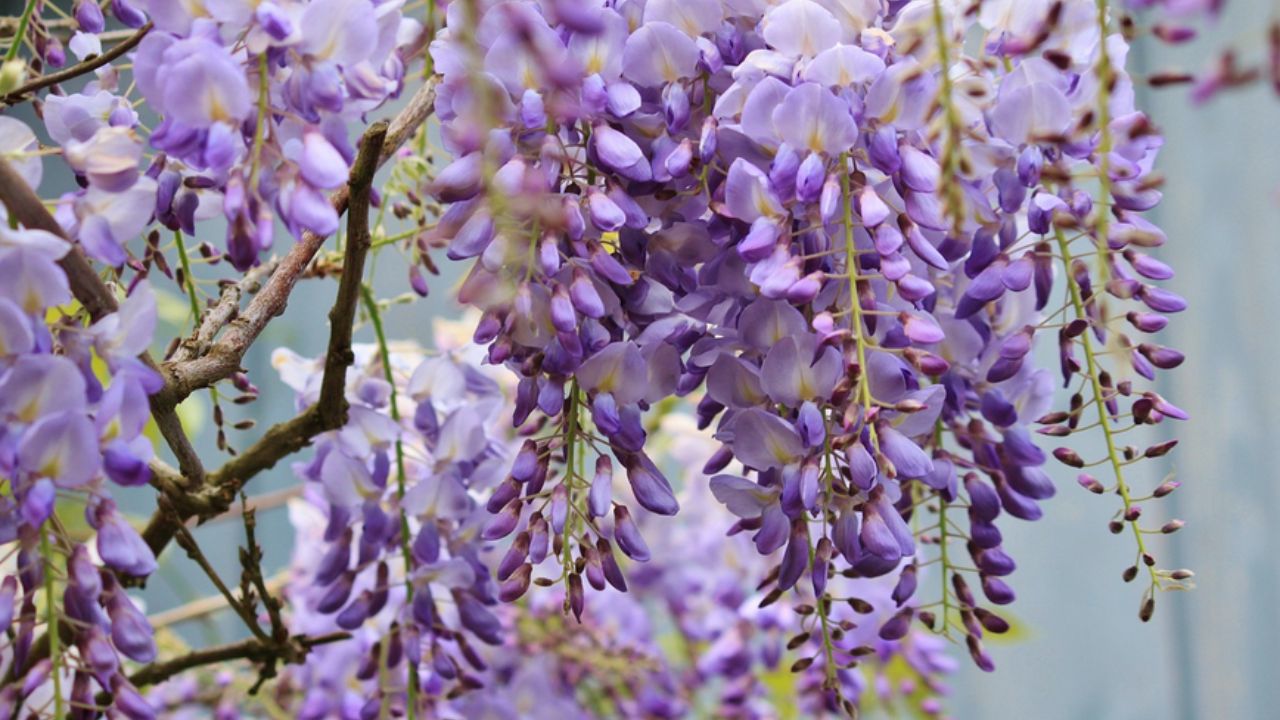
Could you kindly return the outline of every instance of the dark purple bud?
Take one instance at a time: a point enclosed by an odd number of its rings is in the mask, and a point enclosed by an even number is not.
[[[1025,186],[1029,188],[1034,187],[1039,184],[1040,176],[1044,160],[1042,152],[1038,146],[1033,144],[1024,149],[1017,161],[1016,166],[1018,177]]]
[[[513,602],[525,594],[530,587],[532,570],[532,564],[524,563],[505,579],[501,581],[499,588],[499,599],[503,602]]]
[[[880,627],[878,635],[881,639],[889,641],[899,640],[906,636],[910,629],[911,622],[914,616],[914,608],[905,608],[899,611]]]
[[[836,551],[834,545],[830,539],[824,536],[818,539],[818,542],[815,547],[810,575],[815,598],[823,598],[827,584],[830,562]]]
[[[119,660],[115,649],[110,643],[105,633],[100,627],[90,625],[80,642],[81,654],[91,670],[99,677],[108,677],[115,673],[119,665]]]
[[[122,591],[117,590],[110,599],[108,612],[111,620],[111,637],[117,649],[126,656],[140,663],[150,663],[156,658],[156,647],[154,642],[152,629],[146,618]]]
[[[523,503],[518,498],[511,501],[496,515],[491,518],[480,535],[484,540],[495,540],[509,535],[518,524]]]
[[[1088,473],[1082,473],[1078,475],[1077,480],[1080,485],[1091,492],[1097,494],[1104,494],[1105,488],[1098,480]]]
[[[670,516],[675,515],[680,508],[668,481],[645,455],[632,455],[627,460],[626,466],[629,483],[637,500],[643,508],[660,515]]]
[[[552,532],[562,536],[568,516],[569,506],[567,487],[563,484],[559,484],[553,490],[551,495],[549,515]]]
[[[977,547],[982,548],[993,548],[999,546],[1003,540],[1002,535],[998,527],[992,523],[984,521],[971,519],[970,528],[970,538]]]
[[[525,562],[529,554],[530,536],[529,531],[524,531],[518,534],[510,547],[496,568],[496,576],[499,581],[506,580],[519,566]]]
[[[328,589],[315,606],[315,610],[323,614],[328,614],[336,612],[346,603],[352,591],[355,574],[349,571],[340,576]]]
[[[585,605],[585,596],[580,574],[574,573],[569,576],[569,606],[576,619],[580,622],[582,613]]]
[[[703,122],[700,133],[699,140],[699,156],[701,161],[705,164],[709,163],[714,159],[717,148],[717,122],[713,116],[708,116]]]
[[[371,608],[373,601],[373,595],[368,589],[358,595],[355,600],[338,614],[335,619],[335,624],[345,630],[353,630],[360,627],[371,614]]]
[[[530,530],[530,560],[535,564],[541,563],[547,556],[549,545],[549,526],[540,514],[535,514],[529,524]]]
[[[599,319],[605,317],[606,311],[603,301],[589,276],[580,269],[575,268],[572,282],[570,286],[569,293],[573,308],[587,317]],[[553,299],[553,312],[555,308]]]
[[[620,504],[614,508],[614,538],[620,550],[629,557],[640,562],[647,562],[650,558],[650,552],[639,529],[626,506]]]
[[[428,519],[420,529],[412,547],[412,553],[415,559],[422,563],[427,564],[435,563],[439,558],[441,543],[438,527],[433,519]]]
[[[145,14],[139,10],[128,0],[111,0],[111,8],[114,16],[124,25],[133,29],[137,29],[143,26],[147,20]]]
[[[819,153],[811,152],[801,163],[797,171],[795,185],[795,192],[798,200],[804,203],[813,203],[819,200],[826,177],[826,168],[824,160]]]
[[[79,29],[85,33],[96,34],[102,32],[105,27],[105,19],[97,1],[98,0],[77,0],[74,9],[74,15]]]
[[[808,565],[809,555],[809,544],[807,530],[803,520],[793,522],[789,540],[782,559],[777,584],[778,590],[785,591],[794,586]]]
[[[1014,591],[1004,582],[998,578],[986,575],[983,575],[981,579],[982,590],[987,599],[997,605],[1004,605],[1012,603],[1015,598]]]
[[[1172,369],[1181,365],[1185,358],[1182,353],[1170,348],[1144,343],[1138,346],[1138,351],[1155,366],[1162,369]]]
[[[986,574],[1001,577],[1011,574],[1017,568],[1014,560],[1000,548],[993,548],[979,551],[974,558],[979,570]]]
[[[668,84],[664,89],[662,95],[664,115],[668,131],[671,135],[676,135],[682,131],[688,123],[691,109],[688,95],[683,85],[677,82]]]
[[[17,584],[15,577],[11,575],[5,577],[0,584],[0,633],[7,632],[13,622]]]
[[[971,658],[977,667],[985,672],[992,672],[996,669],[994,663],[986,653],[977,637],[969,634],[966,638],[966,642]]]
[[[970,510],[973,516],[980,520],[989,522],[995,519],[1000,513],[1000,503],[998,495],[992,487],[973,473],[968,473],[964,479],[965,487],[970,499]]]
[[[913,564],[904,568],[892,593],[891,597],[898,607],[901,607],[914,595],[917,588],[917,567]]]
[[[347,570],[350,560],[353,532],[352,528],[347,528],[337,542],[331,545],[317,566],[314,581],[317,586],[328,586]]]
[[[868,142],[868,149],[871,162],[876,168],[887,174],[896,173],[902,166],[902,160],[900,156],[896,129],[890,125],[885,125],[877,130],[870,138]]]
[[[498,513],[504,507],[513,500],[520,497],[521,492],[520,485],[516,482],[515,478],[509,478],[499,484],[486,502],[486,510],[491,513]],[[536,474],[537,466],[535,463],[534,467]]]
[[[627,586],[623,573],[615,558],[611,547],[605,539],[601,538],[597,541],[597,551],[599,555],[604,575],[609,584],[622,592],[626,592]]]
[[[426,629],[432,628],[437,614],[433,597],[429,585],[423,584],[415,588],[411,610],[414,620],[422,627]]]
[[[606,280],[619,285],[628,286],[634,283],[634,279],[624,266],[610,253],[600,246],[596,245],[591,248],[589,262],[596,273]]]
[[[747,234],[737,246],[738,253],[746,262],[759,262],[770,256],[776,247],[780,229],[775,221],[770,218],[762,216],[753,222]]]
[[[589,513],[593,518],[602,517],[607,513],[612,501],[612,462],[608,456],[602,455],[597,458],[595,471],[588,495],[588,507]]]
[[[1144,286],[1138,297],[1153,310],[1163,313],[1176,313],[1185,310],[1187,306],[1186,300],[1174,293],[1154,286]]]

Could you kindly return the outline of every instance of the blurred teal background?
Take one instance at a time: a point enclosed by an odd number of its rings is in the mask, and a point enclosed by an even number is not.
[[[1060,494],[1047,504],[1044,521],[1006,526],[1006,544],[1020,564],[1012,582],[1020,597],[1012,612],[1022,631],[1016,640],[991,646],[999,670],[986,676],[963,660],[948,710],[954,718],[998,720],[1258,719],[1280,717],[1280,533],[1271,533],[1280,505],[1272,443],[1280,444],[1280,383],[1268,375],[1280,351],[1280,285],[1275,274],[1280,268],[1280,97],[1262,85],[1222,96],[1204,108],[1191,107],[1184,87],[1144,93],[1142,100],[1168,139],[1159,165],[1168,179],[1157,217],[1171,239],[1158,255],[1179,270],[1170,286],[1192,302],[1189,310],[1174,319],[1161,341],[1187,353],[1187,363],[1162,378],[1160,391],[1193,414],[1193,420],[1174,428],[1183,442],[1168,462],[1139,465],[1138,487],[1150,487],[1175,470],[1183,489],[1149,509],[1163,518],[1178,516],[1189,521],[1185,531],[1157,542],[1162,567],[1193,567],[1199,587],[1192,593],[1161,595],[1151,624],[1136,619],[1141,588],[1121,582],[1120,572],[1131,561],[1132,539],[1105,530],[1116,503],[1079,490],[1067,468],[1055,468]],[[246,361],[262,399],[246,408],[226,406],[232,421],[252,416],[261,428],[293,414],[292,393],[279,382],[269,363],[270,349],[286,345],[307,356],[322,353],[328,327],[322,315],[332,301],[333,283],[302,282],[285,316],[275,321]],[[1265,57],[1265,25],[1279,8],[1266,0],[1231,0],[1217,30],[1174,49],[1139,41],[1131,60],[1135,75],[1168,68],[1199,70],[1223,45],[1234,44],[1249,63]],[[386,314],[389,336],[429,343],[433,315],[460,313],[449,297],[453,278],[434,278],[432,298],[411,306],[393,306]],[[214,593],[208,582],[178,553],[169,552],[147,595],[152,612]],[[238,523],[210,523],[197,533],[225,576],[237,576],[235,548],[244,534]],[[287,564],[291,533],[283,508],[263,512],[258,523],[269,568]],[[385,252],[375,269],[380,297],[391,297],[407,291],[403,267]],[[286,464],[253,481],[254,496],[297,484]],[[197,442],[210,465],[218,464],[203,393],[190,415],[206,419]],[[238,633],[235,622],[215,617],[203,630],[210,636]],[[130,509],[145,515],[151,499],[135,495]],[[232,432],[232,444],[246,447],[257,435]],[[70,179],[56,174],[50,162],[45,189]],[[371,339],[365,327],[356,341]]]

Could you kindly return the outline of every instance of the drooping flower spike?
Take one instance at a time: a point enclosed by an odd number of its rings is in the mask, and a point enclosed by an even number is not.
[[[1036,520],[1057,490],[1046,469],[1050,454],[1070,466],[1108,465],[1149,580],[1141,614],[1146,618],[1156,590],[1180,581],[1154,564],[1123,467],[1140,455],[1158,456],[1168,447],[1126,448],[1114,438],[1122,429],[1184,415],[1161,397],[1116,378],[1177,366],[1182,355],[1143,338],[1186,304],[1156,284],[1173,273],[1148,254],[1165,236],[1141,215],[1159,202],[1159,178],[1150,171],[1161,139],[1133,102],[1132,84],[1123,70],[1128,45],[1094,3],[988,3],[976,14],[933,0],[834,7],[812,0],[790,0],[758,12],[716,4],[627,3],[590,9],[591,20],[567,21],[531,2],[478,6],[474,34],[460,4],[431,50],[445,82],[437,106],[454,160],[429,187],[447,208],[437,231],[456,259],[476,258],[460,296],[485,312],[475,340],[489,344],[489,360],[521,375],[514,420],[531,434],[488,531],[558,537],[546,582],[566,582],[565,608],[580,613],[582,581],[604,585],[609,576],[590,572],[595,543],[615,537],[624,551],[637,546],[628,522],[638,510],[665,516],[680,509],[670,485],[647,455],[647,413],[673,395],[697,397],[699,417],[723,445],[705,460],[712,490],[765,555],[783,549],[781,564],[766,579],[775,596],[792,590],[803,575],[901,576],[899,596],[916,593],[915,569],[940,550],[939,610],[921,615],[944,636],[963,635],[978,666],[990,669],[979,616],[1000,627],[989,606],[1011,603],[1013,562],[1003,546],[998,519]],[[1100,426],[1109,454],[1100,464],[1063,447],[1049,454],[1035,441]],[[1031,352],[1043,334],[1057,335],[1061,368],[1037,367]],[[1072,394],[1068,411],[1053,412],[1055,374]],[[982,56],[967,56],[961,37],[982,32]],[[515,53],[528,70],[512,78],[499,60]],[[625,486],[587,466],[625,470]],[[974,570],[954,570],[963,545]],[[911,617],[895,618],[882,631],[891,636]]]

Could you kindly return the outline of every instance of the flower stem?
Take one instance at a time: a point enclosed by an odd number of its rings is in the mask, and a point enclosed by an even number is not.
[[[1099,422],[1106,442],[1108,457],[1117,485],[1117,493],[1121,497],[1126,516],[1134,503],[1123,473],[1123,463],[1118,453],[1103,388],[1099,376],[1099,368],[1090,332],[1086,331],[1080,335],[1086,363],[1085,369],[1093,392],[1093,400],[1098,412]],[[1088,320],[1079,286],[1070,270],[1072,259],[1068,242],[1062,232],[1057,230],[1057,239],[1061,254],[1067,269],[1065,273],[1072,305],[1078,318]],[[1146,553],[1144,539],[1138,524],[1136,520],[1130,522],[1136,543],[1140,562]],[[1159,588],[1159,580],[1155,566],[1148,565],[1152,588]]]
[[[1103,284],[1110,278],[1110,253],[1108,234],[1112,193],[1110,153],[1113,147],[1113,139],[1110,126],[1111,120],[1110,98],[1114,74],[1107,46],[1108,20],[1108,0],[1096,0],[1097,18],[1099,29],[1099,57],[1096,72],[1098,83],[1098,104],[1097,115],[1099,124],[1100,140],[1098,150],[1098,171],[1099,192],[1098,213],[1096,221],[1096,242],[1099,253],[1099,274]]]
[[[57,622],[52,554],[47,532],[41,532],[41,553],[45,564],[44,580],[46,599],[46,620],[47,634],[50,639],[49,654],[52,664],[51,670],[54,700],[54,720],[61,720],[64,716],[63,700],[61,686],[61,661],[59,644],[60,640],[57,626]]]
[[[259,58],[259,92],[257,114],[257,119],[254,131],[249,182],[249,191],[256,194],[262,148],[265,140],[265,129],[269,107],[270,88],[269,83],[270,78],[267,54],[263,53]]]
[[[385,379],[390,387],[390,413],[398,428],[401,420],[398,405],[398,394],[392,369],[388,344],[376,299],[369,285],[362,284],[361,295],[375,333]],[[412,565],[409,522],[403,504],[406,491],[406,475],[403,442],[397,437],[395,443],[397,494],[401,536],[401,550],[404,564],[406,604],[413,601]],[[418,684],[418,670],[415,663],[409,662],[407,718],[413,720],[416,711]]]
[[[863,420],[865,423],[873,405],[869,383],[867,379],[866,340],[864,333],[863,310],[858,296],[856,253],[854,240],[850,178],[849,170],[845,166],[848,160],[847,155],[842,157],[840,165],[846,262],[849,278],[851,321],[851,331],[855,340],[859,372],[858,395],[864,407]],[[874,426],[867,424],[873,446],[879,447]]]
[[[197,294],[188,254],[186,249],[182,231],[177,229],[174,235],[184,279],[184,285],[190,301],[194,327],[199,327],[201,316],[199,300]]]
[[[16,58],[25,39],[26,34],[31,17],[39,0],[29,0],[20,19],[18,26],[12,38],[11,43],[5,55],[5,62],[10,61]]]
[[[960,185],[956,179],[958,173],[960,142],[960,121],[952,99],[953,85],[950,75],[950,40],[948,36],[941,0],[933,0],[933,10],[932,15],[939,58],[941,87],[938,101],[943,109],[947,133],[944,142],[941,160],[944,173],[943,181],[947,208],[952,216],[953,227],[958,234],[961,229],[964,212]]]

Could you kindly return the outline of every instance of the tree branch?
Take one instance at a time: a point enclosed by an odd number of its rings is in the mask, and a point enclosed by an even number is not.
[[[371,243],[368,220],[373,178],[384,154],[390,126],[385,121],[374,124],[365,132],[348,184],[348,224],[347,243],[337,297],[330,313],[330,336],[318,401],[295,417],[269,428],[258,441],[210,476],[200,492],[173,502],[177,514],[158,512],[153,515],[142,536],[158,556],[191,516],[203,520],[224,513],[247,482],[261,471],[271,468],[280,460],[306,447],[316,435],[346,425],[348,409],[345,393],[346,372],[354,360],[351,345],[365,262]]]
[[[179,345],[169,362],[182,362],[199,356],[207,352],[221,329],[236,318],[240,311],[240,302],[245,295],[253,295],[260,291],[265,281],[275,270],[280,262],[278,258],[273,258],[267,262],[250,269],[240,280],[224,287],[218,301],[203,314],[197,327],[193,330],[192,335]]]
[[[280,658],[280,648],[252,638],[241,641],[200,650],[169,660],[151,664],[130,675],[130,682],[138,688],[156,684],[187,670],[208,665],[243,659],[259,662]],[[313,647],[347,639],[351,636],[343,631],[312,637],[301,635],[292,638],[302,656]]]
[[[68,81],[91,72],[112,62],[135,48],[153,27],[152,22],[148,22],[133,34],[110,49],[98,55],[92,56],[77,64],[60,71],[44,75],[21,86],[5,96],[2,101],[6,105],[11,106],[27,100],[26,95],[32,94],[42,89]]]
[[[273,318],[283,313],[292,290],[326,239],[307,231],[282,259],[271,277],[238,318],[227,326],[222,336],[205,355],[185,361],[166,363],[164,367],[167,383],[162,393],[165,404],[176,405],[191,393],[228,377],[239,369],[245,353]],[[385,163],[433,112],[436,82],[434,78],[425,83],[390,123],[383,148],[378,158],[378,165]],[[340,213],[346,211],[349,199],[348,188],[342,188],[331,195],[330,202]]]

